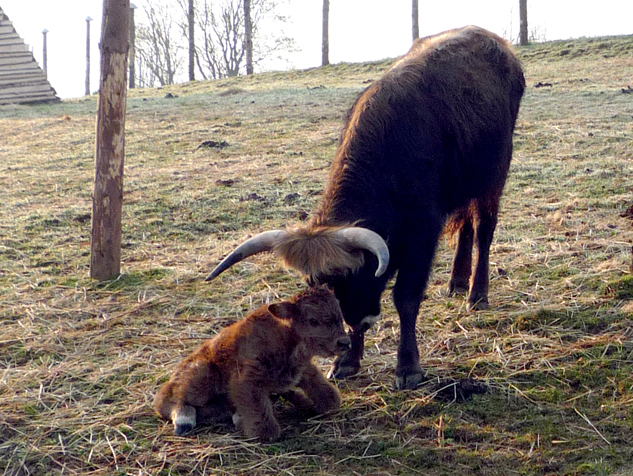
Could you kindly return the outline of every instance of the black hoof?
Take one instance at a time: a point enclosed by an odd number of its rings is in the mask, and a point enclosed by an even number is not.
[[[342,380],[352,376],[356,374],[360,369],[360,367],[343,365],[341,366],[333,365],[329,371],[327,376],[329,380],[330,379]]]
[[[422,372],[415,372],[402,375],[396,375],[396,386],[398,390],[412,390],[417,388],[424,380]]]
[[[486,310],[489,308],[489,304],[487,300],[488,299],[479,299],[479,300],[472,302],[474,301],[469,300],[467,307],[468,311],[479,311]]]
[[[175,426],[175,435],[177,436],[181,436],[186,433],[190,432],[194,427],[190,424],[179,424]]]
[[[466,285],[450,283],[448,289],[448,294],[451,296],[457,296],[464,295],[468,294],[469,289],[467,283]]]

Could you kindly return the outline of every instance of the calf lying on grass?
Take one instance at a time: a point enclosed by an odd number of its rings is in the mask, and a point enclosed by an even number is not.
[[[350,340],[344,330],[342,313],[338,302],[330,290],[319,287],[300,293],[289,300],[260,307],[241,320],[225,328],[215,337],[206,341],[177,367],[170,380],[161,387],[155,399],[154,408],[161,417],[174,423],[176,436],[193,429],[198,423],[207,424],[218,423],[232,418],[236,426],[241,426],[247,437],[257,437],[264,441],[273,441],[280,436],[280,427],[273,413],[271,394],[280,394],[303,410],[311,410],[322,413],[339,408],[340,400],[337,389],[329,383],[312,361],[313,356],[329,357],[349,350]]]

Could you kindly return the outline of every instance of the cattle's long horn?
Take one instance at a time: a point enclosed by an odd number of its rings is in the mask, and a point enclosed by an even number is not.
[[[289,232],[282,230],[273,230],[261,233],[247,240],[240,245],[217,266],[209,275],[205,281],[210,281],[229,268],[240,261],[248,257],[261,252],[271,251],[277,241],[286,237]]]
[[[377,233],[366,228],[358,227],[341,228],[337,233],[345,239],[352,247],[356,248],[365,249],[375,255],[379,261],[375,276],[380,277],[387,269],[390,257],[387,245],[383,238]]]

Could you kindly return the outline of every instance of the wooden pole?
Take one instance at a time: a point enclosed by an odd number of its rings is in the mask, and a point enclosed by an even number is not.
[[[415,40],[419,37],[419,5],[418,0],[412,0],[412,39]]]
[[[188,21],[189,48],[189,81],[195,81],[195,33],[194,29],[195,21],[195,15],[194,0],[189,0]]]
[[[329,0],[323,0],[322,28],[322,66],[329,65]]]
[[[130,4],[130,38],[129,61],[129,88],[134,90],[135,86],[135,43],[136,33],[134,11],[137,7],[133,4]]]
[[[85,90],[85,96],[90,96],[90,23],[93,19],[91,17],[87,17],[86,20],[87,27],[86,42],[86,67]]]
[[[101,72],[97,119],[95,166],[95,178],[93,200],[91,258],[90,276],[101,281],[117,278],[120,273],[122,200],[123,196],[123,174],[125,143],[125,125],[127,65],[130,36],[130,0],[104,0],[102,36],[100,45],[101,51]]]
[[[527,5],[527,0],[519,0],[520,20],[520,46],[527,46],[529,42],[528,33],[528,28]]]
[[[45,29],[42,31],[43,35],[43,70],[46,78],[48,77],[47,74],[47,35],[48,31],[49,30]]]
[[[253,62],[252,20],[251,15],[251,0],[244,0],[243,4],[244,8],[245,34],[245,44],[246,66],[246,75],[252,75],[254,71]]]

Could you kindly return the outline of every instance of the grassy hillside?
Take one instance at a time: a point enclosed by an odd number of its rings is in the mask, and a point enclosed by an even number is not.
[[[130,92],[128,103],[122,277],[101,285],[88,278],[96,98],[50,105],[0,106],[0,474],[182,475],[186,474],[319,475],[604,475],[633,473],[633,278],[630,267],[633,225],[633,37],[618,37],[547,43],[520,49],[528,84],[516,132],[515,153],[492,253],[491,311],[467,313],[465,298],[445,296],[452,250],[441,244],[418,326],[421,359],[429,380],[415,392],[394,390],[398,319],[387,292],[384,297],[384,319],[368,332],[362,370],[359,376],[339,384],[343,399],[342,411],[307,421],[297,421],[291,408],[278,403],[286,439],[267,446],[244,439],[227,428],[198,428],[192,436],[174,437],[170,426],[153,415],[151,405],[156,390],[179,361],[200,342],[259,304],[291,295],[304,285],[267,255],[249,259],[209,284],[203,278],[246,235],[304,220],[318,200],[344,116],[356,95],[391,63],[351,64]],[[470,377],[486,384],[489,391],[455,400],[450,382]]]

